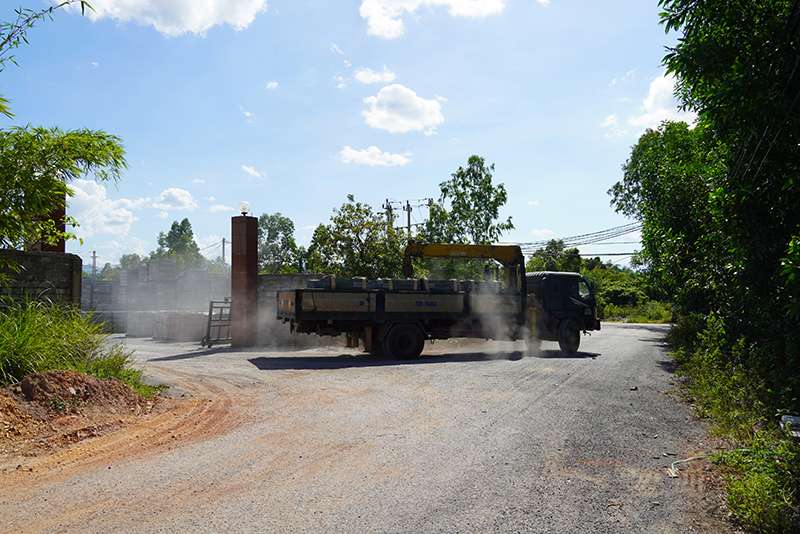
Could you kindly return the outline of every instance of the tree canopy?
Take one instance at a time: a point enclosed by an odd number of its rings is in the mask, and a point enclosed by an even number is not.
[[[727,260],[727,250],[718,246],[725,241],[725,227],[714,215],[713,197],[716,187],[726,172],[726,151],[708,128],[701,125],[692,129],[685,123],[664,122],[657,130],[648,129],[633,148],[630,158],[623,166],[624,178],[608,191],[618,212],[642,221],[642,250],[635,258],[636,262],[644,266],[653,290],[676,303],[681,313],[701,312],[708,313],[712,308],[713,276]]]
[[[472,244],[491,244],[496,242],[503,233],[514,228],[510,216],[504,221],[497,222],[500,208],[507,202],[507,194],[503,184],[494,185],[492,181],[494,169],[494,164],[486,166],[484,158],[473,155],[468,160],[467,168],[459,167],[450,180],[439,183],[440,197],[438,202],[431,207],[429,220],[426,224],[424,238],[429,242]]]
[[[296,273],[302,271],[302,263],[301,252],[296,244],[294,236],[295,228],[292,220],[278,213],[272,214],[262,214],[258,220],[258,254],[259,272],[266,274],[275,274]]]
[[[399,276],[402,264],[403,233],[393,227],[393,221],[388,221],[382,216],[373,212],[372,208],[367,204],[356,202],[353,194],[348,194],[348,201],[334,211],[330,224],[318,226],[314,233],[308,252],[308,271],[312,272],[374,278]]]
[[[171,259],[175,260],[179,270],[192,269],[200,269],[204,267],[206,262],[204,256],[200,252],[199,247],[195,241],[191,225],[187,217],[180,221],[174,221],[168,233],[160,232],[157,238],[158,249],[150,254],[150,259]]]
[[[80,176],[89,174],[99,181],[117,182],[127,167],[121,140],[117,137],[104,132],[83,129],[65,132],[59,129],[27,126],[0,130],[0,189],[3,193],[0,197],[0,247],[20,247],[40,239],[51,242],[68,237],[57,231],[51,221],[42,220],[58,206],[64,206],[65,199],[73,194],[67,183]]]

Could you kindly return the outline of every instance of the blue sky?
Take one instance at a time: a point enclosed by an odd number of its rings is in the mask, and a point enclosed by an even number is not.
[[[660,66],[666,47],[676,40],[659,25],[657,0],[251,0],[90,0],[95,11],[83,17],[75,7],[35,26],[14,56],[19,66],[8,65],[0,75],[0,93],[10,99],[14,119],[2,119],[0,127],[24,124],[105,130],[122,138],[130,167],[119,185],[98,185],[90,179],[76,181],[68,212],[82,224],[75,232],[84,240],[66,245],[88,263],[96,250],[100,267],[126,253],[146,254],[157,248],[156,236],[188,216],[199,244],[210,257],[222,253],[214,244],[230,236],[230,220],[242,200],[250,203],[252,215],[280,212],[294,221],[298,243],[307,246],[317,224],[329,222],[333,208],[343,205],[349,193],[379,212],[388,198],[398,208],[410,200],[415,224],[428,217],[422,199],[439,197],[439,185],[475,154],[494,164],[494,183],[504,183],[509,197],[500,217],[511,216],[516,229],[504,235],[504,241],[527,243],[594,232],[633,222],[613,212],[607,190],[622,177],[621,168],[642,131],[667,119],[692,121],[693,117],[678,113],[671,80]],[[584,253],[597,254],[632,251],[636,234],[581,248]],[[5,2],[0,17],[13,21],[16,2]],[[51,5],[43,0],[19,0],[23,7],[38,9]],[[626,263],[626,257],[610,256],[603,259]]]

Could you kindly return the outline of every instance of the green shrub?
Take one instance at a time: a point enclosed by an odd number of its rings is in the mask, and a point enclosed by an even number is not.
[[[639,323],[669,323],[672,319],[672,313],[669,304],[656,301],[650,301],[636,305],[622,306],[612,304],[607,304],[602,310],[601,318],[606,320],[615,321],[624,320],[628,322]]]
[[[0,310],[0,387],[21,381],[25,375],[50,370],[71,370],[103,378],[114,377],[126,382],[143,395],[151,395],[157,389],[145,384],[143,371],[136,369],[132,366],[132,353],[121,345],[108,343],[108,337],[102,326],[72,307],[37,301],[29,301],[22,303],[10,303]]]
[[[800,508],[798,508],[798,473],[800,469],[800,456],[797,446],[791,442],[766,432],[759,432],[749,440],[749,448],[719,455],[718,463],[728,468],[726,479],[728,494],[728,502],[731,512],[743,525],[759,533],[778,534],[792,533],[800,531]]]

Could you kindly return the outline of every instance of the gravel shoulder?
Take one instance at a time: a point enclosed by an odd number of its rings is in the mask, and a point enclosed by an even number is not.
[[[718,478],[705,459],[681,465],[679,478],[671,478],[666,468],[674,461],[715,450],[702,424],[671,394],[673,368],[663,343],[664,325],[603,325],[603,330],[583,339],[580,353],[567,358],[546,342],[540,355],[525,355],[521,342],[435,343],[416,362],[383,361],[340,346],[292,351],[232,349],[131,339],[126,341],[153,381],[169,386],[170,404],[125,427],[37,457],[6,456],[0,462],[0,531],[7,532],[487,532],[737,532],[727,521]]]

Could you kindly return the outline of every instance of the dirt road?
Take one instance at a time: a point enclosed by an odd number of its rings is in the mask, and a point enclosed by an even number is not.
[[[27,460],[17,470],[4,465],[0,473],[0,531],[5,532],[434,532],[592,532],[734,532],[721,518],[714,479],[702,461],[682,465],[680,478],[670,478],[666,468],[672,461],[711,451],[703,429],[671,395],[672,365],[663,347],[664,326],[604,325],[602,332],[583,339],[580,353],[567,358],[546,342],[540,355],[524,356],[521,343],[452,344],[442,341],[426,348],[420,361],[407,362],[384,361],[342,347],[284,352],[159,343],[151,340],[128,340],[149,375],[185,403],[125,430],[83,442],[49,457]]]

